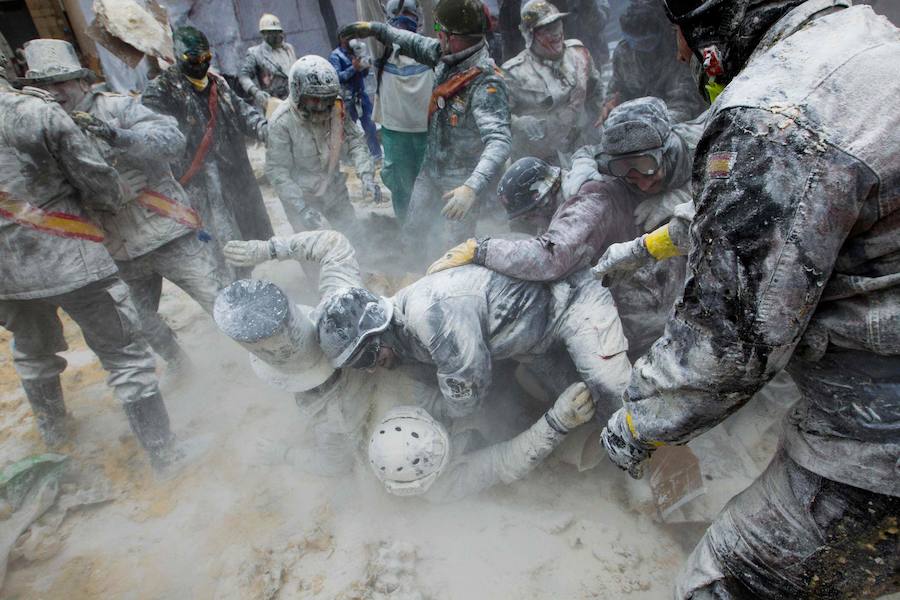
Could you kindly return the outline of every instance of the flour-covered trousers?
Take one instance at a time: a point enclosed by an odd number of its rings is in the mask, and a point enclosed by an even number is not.
[[[631,364],[627,356],[628,343],[611,293],[585,269],[553,284],[554,310],[564,310],[558,318],[553,338],[564,345],[575,366],[580,378],[588,387],[596,404],[596,419],[604,425],[614,411],[621,407],[623,393],[629,381],[631,373]]]
[[[105,370],[109,373],[108,382],[115,390],[117,398],[125,404],[158,392],[154,357],[140,333],[139,319],[126,284],[117,277],[110,277],[65,294],[40,299],[18,300],[0,300],[0,324],[13,334],[12,351],[15,369],[23,380],[40,380],[55,377],[63,372],[68,362],[57,354],[68,349],[63,333],[63,326],[58,315],[58,308],[64,310],[80,327],[88,347],[96,354]]]
[[[877,598],[900,589],[900,498],[875,493],[824,478],[801,467],[782,448],[776,455],[764,473],[746,490],[731,500],[711,525],[691,555],[677,584],[675,596],[676,600],[756,600]]]
[[[167,362],[176,361],[180,354],[176,335],[158,313],[163,277],[183,290],[208,313],[212,314],[213,306],[218,292],[230,282],[229,274],[225,272],[217,258],[214,242],[202,242],[192,233],[176,239],[136,259],[116,262],[122,279],[127,283],[137,310],[144,335],[152,348]]]
[[[351,241],[360,234],[359,225],[354,208],[351,202],[346,184],[346,175],[338,172],[326,191],[320,198],[311,193],[304,194],[303,199],[305,205],[318,211],[327,218],[332,228],[345,234]],[[288,200],[282,200],[282,205],[289,223],[295,233],[310,230],[301,217],[301,212],[304,207],[296,206]]]

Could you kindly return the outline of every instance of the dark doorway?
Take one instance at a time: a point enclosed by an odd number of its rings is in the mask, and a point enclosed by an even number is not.
[[[0,30],[13,50],[22,47],[25,42],[39,37],[26,4],[23,0],[0,0]]]

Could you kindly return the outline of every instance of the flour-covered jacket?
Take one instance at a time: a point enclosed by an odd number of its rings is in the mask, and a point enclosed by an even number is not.
[[[273,114],[269,126],[266,157],[266,174],[282,201],[289,202],[299,210],[305,207],[304,197],[312,195],[323,182],[328,182],[328,190],[322,197],[326,199],[331,195],[346,194],[345,177],[336,167],[332,173],[328,174],[331,143],[331,120],[316,122],[306,118],[294,106],[293,100],[281,104]],[[342,157],[350,159],[359,177],[374,174],[374,166],[367,148],[363,132],[357,124],[351,121],[343,103],[339,101],[333,110],[344,112],[341,148]]]
[[[140,171],[145,175],[149,188],[180,204],[190,207],[190,203],[181,185],[174,179],[169,164],[184,152],[185,140],[174,118],[156,113],[141,104],[139,100],[130,96],[95,91],[88,94],[74,110],[86,112],[116,128],[118,135],[114,146],[94,136],[89,136],[109,164],[118,170],[128,169]],[[108,251],[117,261],[134,259],[192,231],[189,227],[169,217],[161,215],[140,205],[134,197],[115,214],[101,215],[100,220],[106,235],[105,243]]]
[[[507,86],[483,43],[455,56],[443,56],[438,40],[373,22],[371,26],[378,40],[386,44],[396,44],[407,55],[422,64],[435,67],[435,89],[452,78],[477,67],[481,73],[456,94],[445,101],[438,102],[428,124],[428,144],[422,171],[448,190],[464,184],[481,193],[499,175],[510,152],[510,122]]]
[[[555,163],[557,150],[567,155],[582,145],[582,133],[591,128],[601,109],[603,94],[599,73],[587,48],[578,40],[566,40],[564,56],[558,60],[545,60],[527,49],[503,64],[510,95],[511,126],[513,141],[512,159],[525,156],[552,157]],[[532,140],[519,123],[522,116],[536,117],[542,121],[545,135],[540,139]]]
[[[625,401],[639,439],[681,444],[727,417],[782,368],[787,367],[804,394],[788,419],[785,442],[789,455],[803,467],[826,478],[878,493],[900,495],[900,407],[897,378],[900,350],[900,167],[900,113],[894,108],[900,91],[900,36],[897,29],[865,5],[812,16],[847,3],[835,0],[811,0],[790,11],[768,31],[746,66],[719,97],[696,154],[694,176],[696,207],[688,275],[683,297],[667,325],[664,337],[635,366]]]
[[[14,91],[5,81],[0,80],[0,190],[20,202],[26,202],[45,211],[83,217],[119,211],[124,201],[117,172],[106,163],[88,138],[57,103]],[[0,214],[0,300],[29,299],[47,297],[69,292],[112,275],[117,271],[102,243],[81,239],[62,237],[21,225]]]
[[[239,71],[239,82],[246,93],[252,96],[258,91],[263,91],[274,97],[282,99],[287,98],[289,91],[289,80],[288,76],[290,68],[297,59],[293,46],[285,41],[277,50],[264,41],[259,44],[249,48]]]

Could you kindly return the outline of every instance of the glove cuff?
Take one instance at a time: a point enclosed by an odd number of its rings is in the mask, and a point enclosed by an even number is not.
[[[673,242],[669,232],[669,224],[667,224],[644,236],[644,245],[651,256],[658,260],[661,260],[681,255],[681,253],[677,246]]]
[[[488,242],[492,239],[488,237],[481,239],[476,239],[476,246],[472,262],[474,264],[484,266],[487,258],[487,254]]]
[[[556,417],[552,409],[545,413],[544,417],[550,427],[558,433],[562,435],[566,435],[569,431],[569,429],[563,426]]]

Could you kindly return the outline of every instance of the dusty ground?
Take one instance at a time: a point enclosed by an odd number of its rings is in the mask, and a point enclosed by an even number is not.
[[[446,599],[628,598],[636,600],[664,599],[697,529],[686,533],[660,527],[623,504],[624,476],[605,465],[579,475],[572,466],[548,463],[526,480],[450,506],[432,506],[417,500],[388,497],[365,469],[339,480],[316,477],[278,462],[280,447],[305,445],[308,435],[291,397],[262,385],[250,371],[246,353],[217,332],[211,320],[178,289],[166,287],[162,309],[195,362],[197,374],[189,384],[165,397],[179,438],[208,449],[171,481],[157,481],[129,432],[126,418],[103,382],[104,375],[72,322],[66,319],[69,367],[63,378],[67,402],[77,424],[74,441],[65,449],[82,471],[101,471],[111,482],[117,498],[112,503],[75,513],[64,522],[62,544],[54,556],[36,562],[16,561],[11,566],[1,598],[57,599],[280,598],[423,598]],[[7,334],[0,332],[0,464],[43,450],[10,361]],[[283,286],[300,300],[313,301],[298,264],[260,266],[256,273]],[[279,233],[286,231],[280,205],[269,203]],[[385,382],[380,393],[392,394],[391,382]]]

